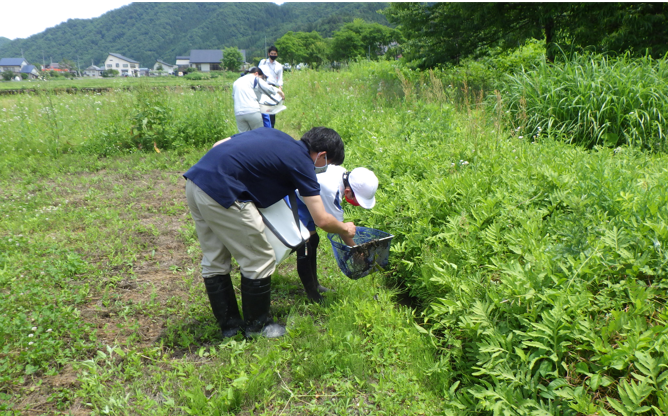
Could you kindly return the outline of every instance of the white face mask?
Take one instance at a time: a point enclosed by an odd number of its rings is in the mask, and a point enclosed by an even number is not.
[[[315,166],[315,162],[316,163],[314,160],[314,167],[316,175],[317,174],[326,172],[328,166],[327,161],[327,155],[325,152],[325,165],[321,167],[319,167]],[[317,161],[317,156],[316,159]]]

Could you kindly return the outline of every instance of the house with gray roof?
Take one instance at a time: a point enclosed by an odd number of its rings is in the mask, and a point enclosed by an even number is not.
[[[140,65],[138,61],[132,59],[116,53],[109,53],[105,61],[105,69],[112,69],[116,70],[123,76],[137,76],[139,72]]]
[[[213,70],[221,70],[221,63],[223,55],[222,50],[218,49],[214,50],[190,50],[189,63],[190,67],[194,67],[203,72],[209,72]]]
[[[101,77],[104,70],[105,69],[94,65],[90,66],[84,70],[83,74],[84,76],[93,77]]]
[[[23,74],[27,74],[29,79],[35,79],[39,77],[40,75],[39,71],[37,69],[34,65],[26,65],[21,68],[20,73]]]
[[[0,58],[0,72],[3,72],[9,70],[16,73],[20,73],[21,69],[29,63],[23,58]]]
[[[152,74],[157,75],[172,75],[175,71],[177,69],[177,65],[175,65],[169,64],[163,61],[158,59],[154,65],[153,69]]]

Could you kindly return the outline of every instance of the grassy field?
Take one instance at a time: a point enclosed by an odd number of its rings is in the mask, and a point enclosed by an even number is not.
[[[197,161],[211,144],[236,132],[230,92],[185,88],[153,89],[150,83],[98,94],[40,94],[0,97],[0,340],[0,409],[8,414],[332,414],[609,415],[667,413],[668,343],[665,278],[668,267],[668,178],[665,155],[628,147],[584,149],[507,122],[521,119],[521,109],[500,106],[508,96],[482,93],[457,90],[447,72],[417,73],[376,63],[352,65],[343,72],[304,71],[286,75],[287,110],[279,115],[277,127],[296,137],[316,125],[334,127],[346,141],[346,167],[367,166],[381,179],[374,210],[345,209],[349,220],[395,234],[389,270],[357,281],[348,280],[337,269],[327,244],[321,244],[319,256],[322,284],[337,289],[322,306],[308,303],[291,260],[278,268],[272,300],[273,314],[290,329],[287,336],[276,340],[219,339],[199,270],[200,251],[185,202],[181,173]]]
[[[0,91],[13,90],[43,90],[112,88],[128,88],[137,86],[143,83],[150,83],[152,87],[167,86],[176,86],[189,87],[195,85],[209,87],[207,86],[218,87],[224,85],[228,85],[230,81],[238,77],[239,73],[220,72],[216,78],[195,81],[191,81],[182,77],[169,76],[153,77],[123,77],[101,78],[91,78],[87,77],[72,79],[62,77],[48,78],[45,80],[23,80],[19,82],[11,81],[0,81]]]

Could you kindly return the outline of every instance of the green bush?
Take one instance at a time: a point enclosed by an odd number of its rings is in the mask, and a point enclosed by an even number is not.
[[[3,80],[8,81],[12,80],[12,79],[14,76],[14,72],[10,70],[6,70],[2,72],[1,77],[2,75]]]
[[[184,78],[188,80],[203,80],[210,79],[211,77],[208,73],[196,72],[188,72],[190,73],[186,74]]]
[[[502,95],[512,125],[522,131],[525,138],[529,138],[542,132],[558,136],[571,143],[579,144],[589,148],[598,145],[613,147],[624,145],[631,145],[654,151],[667,151],[668,147],[666,136],[668,125],[664,115],[668,112],[668,65],[665,60],[654,60],[649,57],[634,59],[624,56],[617,58],[586,54],[575,54],[572,58],[553,64],[543,62],[534,68],[508,76]]]

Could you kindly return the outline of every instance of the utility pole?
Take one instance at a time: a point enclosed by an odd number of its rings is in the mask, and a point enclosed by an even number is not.
[[[77,76],[81,76],[80,72],[79,57],[77,54]]]

